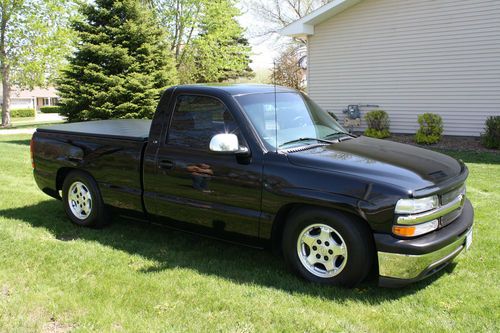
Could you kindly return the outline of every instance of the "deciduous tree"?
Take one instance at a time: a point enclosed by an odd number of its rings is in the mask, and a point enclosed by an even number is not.
[[[271,80],[276,84],[290,87],[302,91],[306,89],[305,68],[301,64],[304,55],[300,53],[300,50],[293,46],[289,46],[275,59],[273,71],[271,75]]]
[[[206,4],[204,13],[200,22],[200,30],[199,35],[194,42],[193,49],[193,58],[196,70],[193,74],[194,81],[199,82],[221,82],[230,79],[235,79],[239,77],[250,77],[254,75],[249,65],[251,49],[247,40],[244,36],[244,30],[234,18],[241,14],[238,8],[236,8],[233,0],[214,0]]]
[[[197,37],[199,21],[206,5],[211,0],[145,0],[154,11],[160,23],[167,29],[170,49],[175,56],[176,62],[178,68],[183,66],[185,59],[186,51],[189,50],[196,35]]]
[[[282,28],[299,19],[307,15],[316,9],[333,0],[251,0],[246,4],[256,17],[267,24],[260,25],[258,30],[256,32],[257,36],[269,37],[272,35],[279,37],[278,31]]]
[[[279,30],[299,19],[307,15],[316,9],[330,2],[332,0],[250,0],[248,6],[255,16],[260,18],[265,24],[261,24],[259,29],[253,33],[258,37],[269,39],[274,39],[280,50],[279,54],[275,60],[275,68],[270,78],[277,83],[304,91],[306,83],[304,79],[304,72],[306,68],[307,59],[306,40],[302,38],[285,38],[278,33]]]
[[[1,0],[0,5],[0,73],[2,80],[3,97],[2,106],[2,127],[10,126],[10,114],[11,88],[15,86],[26,88],[45,85],[53,80],[64,61],[66,55],[70,52],[74,35],[69,28],[69,21],[74,11],[72,2],[65,0]]]
[[[159,21],[168,31],[170,49],[175,57],[181,83],[221,81],[232,78],[253,76],[253,73],[249,67],[251,50],[247,41],[244,37],[244,30],[235,19],[242,13],[236,8],[234,0],[144,0],[153,8]]]

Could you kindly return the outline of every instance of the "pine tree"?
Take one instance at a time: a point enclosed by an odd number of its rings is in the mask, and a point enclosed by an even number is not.
[[[152,118],[162,90],[177,82],[175,62],[166,43],[167,39],[164,31],[158,25],[153,16],[139,0],[96,0],[91,4],[85,4],[80,8],[83,19],[73,24],[80,41],[73,57],[69,59],[69,66],[62,72],[62,76],[57,85],[62,98],[61,102],[62,112],[70,121],[117,118]]]
[[[197,70],[194,74],[194,81],[199,82],[220,82],[241,77],[252,77],[254,74],[249,66],[251,49],[248,42],[244,37],[244,30],[234,18],[240,15],[239,9],[235,5],[234,0],[213,0],[206,3],[204,14],[200,23],[200,33],[194,42],[193,58],[195,66]]]

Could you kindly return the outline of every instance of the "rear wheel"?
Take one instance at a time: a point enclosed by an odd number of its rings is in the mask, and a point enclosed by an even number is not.
[[[288,266],[302,277],[312,282],[346,286],[351,287],[362,281],[367,275],[373,265],[374,251],[373,242],[370,236],[370,231],[362,222],[340,212],[313,208],[303,208],[292,212],[284,231],[282,247],[285,260]]]
[[[108,223],[109,218],[96,182],[91,176],[83,172],[75,170],[69,173],[65,179],[62,188],[63,204],[67,215],[71,220],[75,224],[88,227],[102,227]]]

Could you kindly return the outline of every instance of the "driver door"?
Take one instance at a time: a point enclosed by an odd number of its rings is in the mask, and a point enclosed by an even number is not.
[[[160,142],[156,157],[156,172],[147,183],[153,195],[153,204],[147,210],[159,221],[187,229],[193,229],[216,234],[236,233],[251,236],[258,236],[258,226],[261,208],[261,165],[248,159],[243,161],[234,154],[221,154],[210,151],[209,144],[214,135],[224,133],[236,133],[240,145],[248,147],[230,111],[221,100],[208,96],[183,94],[177,96],[167,136]]]

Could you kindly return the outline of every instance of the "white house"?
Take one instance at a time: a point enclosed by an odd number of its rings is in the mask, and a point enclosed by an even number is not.
[[[52,106],[57,104],[59,100],[58,93],[56,89],[52,87],[44,88],[35,88],[32,90],[23,90],[15,87],[11,89],[11,109],[33,108],[39,111],[41,106]],[[0,104],[3,100],[2,90],[0,84]]]
[[[308,42],[308,94],[323,107],[338,114],[349,104],[376,104],[388,112],[391,120],[391,131],[398,133],[414,133],[418,127],[417,115],[428,112],[441,114],[444,124],[444,134],[451,135],[477,136],[483,131],[485,119],[492,115],[500,115],[500,0],[335,0],[281,30],[282,35],[306,38]]]

